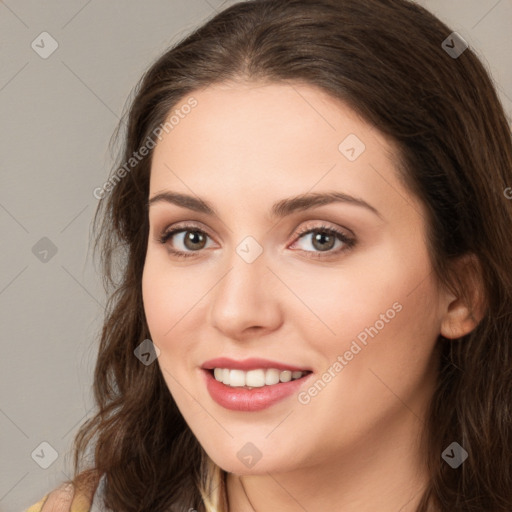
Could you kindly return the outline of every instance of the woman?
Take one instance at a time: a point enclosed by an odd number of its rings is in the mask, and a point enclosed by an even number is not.
[[[108,182],[94,193],[101,201],[95,218],[110,298],[93,382],[99,413],[82,427],[76,439],[74,488],[51,492],[41,510],[84,510],[220,512],[325,510],[434,511],[510,511],[512,507],[512,341],[512,204],[504,192],[512,183],[512,142],[505,114],[487,72],[463,39],[417,4],[406,0],[252,0],[230,6],[161,57],[142,78],[129,111],[124,150]],[[84,462],[86,447],[94,445],[94,461]]]

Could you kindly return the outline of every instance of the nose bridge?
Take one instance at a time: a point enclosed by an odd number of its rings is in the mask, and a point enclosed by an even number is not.
[[[264,253],[262,245],[253,236],[246,236],[234,249],[226,258],[226,262],[230,270],[219,285],[218,295],[223,295],[219,298],[229,301],[232,300],[236,301],[243,300],[243,303],[248,304],[258,300],[265,295],[265,285],[268,278],[267,259]]]
[[[225,259],[226,269],[213,295],[210,314],[213,325],[224,331],[230,336],[236,337],[236,333],[248,327],[256,326],[269,328],[277,322],[279,317],[279,309],[276,295],[272,293],[270,280],[273,274],[267,268],[268,260],[261,244],[253,236],[246,236]]]

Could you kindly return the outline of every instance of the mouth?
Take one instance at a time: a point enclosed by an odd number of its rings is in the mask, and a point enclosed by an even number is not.
[[[243,360],[237,360],[225,357],[221,357],[204,362],[201,368],[209,372],[216,381],[231,387],[240,387],[249,389],[275,385],[300,379],[313,372],[310,368],[297,366],[261,358],[251,358]]]
[[[205,369],[216,381],[233,388],[240,388],[249,389],[271,386],[301,379],[312,372],[309,370],[298,371],[282,370],[275,368],[259,368],[246,371],[239,369],[222,368],[217,367],[210,369]]]
[[[309,368],[303,368],[278,362],[257,358],[252,358],[241,361],[223,357],[207,361],[199,368],[204,376],[204,381],[206,388],[212,399],[224,408],[235,411],[256,412],[267,408],[298,393],[299,389],[307,385],[306,381],[312,377],[313,371]]]

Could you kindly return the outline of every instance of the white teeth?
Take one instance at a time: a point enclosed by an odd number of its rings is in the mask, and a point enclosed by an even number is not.
[[[241,373],[245,375],[245,385],[252,387],[261,387],[265,385],[265,371],[261,369],[252,370],[245,372],[241,371]],[[227,384],[231,385],[231,381]]]
[[[229,385],[236,387],[243,387],[245,384],[245,377],[244,372],[240,370],[232,369],[229,373]]]
[[[283,382],[287,382],[291,381],[292,377],[292,372],[290,371],[282,371],[280,375],[280,381]]]
[[[214,368],[214,378],[218,381],[232,387],[247,387],[252,388],[278,384],[280,382],[287,382],[300,378],[308,372],[296,371],[291,371],[287,370],[281,371],[277,369],[258,369],[247,371],[232,369]]]
[[[277,384],[280,380],[280,373],[278,370],[274,369],[268,369],[265,374],[265,385],[272,385]]]

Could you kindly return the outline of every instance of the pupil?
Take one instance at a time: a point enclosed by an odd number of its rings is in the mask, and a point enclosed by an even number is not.
[[[201,240],[200,240],[202,237],[201,233],[195,231],[191,231],[186,239],[193,245],[197,245],[197,244],[201,245]],[[198,247],[194,247],[192,248],[196,248]]]

